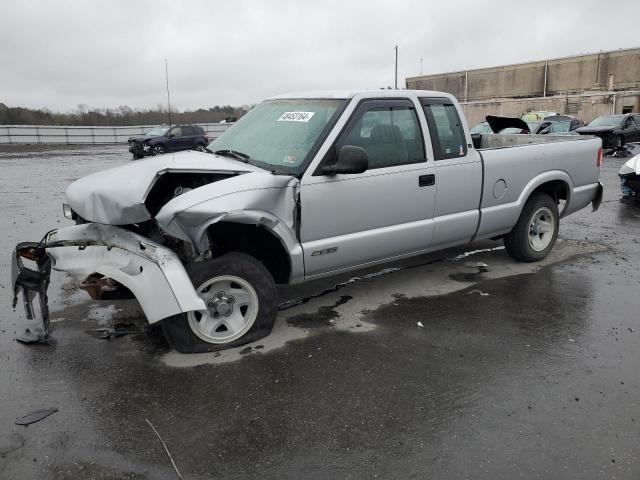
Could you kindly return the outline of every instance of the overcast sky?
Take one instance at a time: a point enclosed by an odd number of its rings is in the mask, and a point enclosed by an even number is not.
[[[404,77],[420,74],[420,58],[424,58],[424,74],[557,57],[578,53],[640,46],[638,31],[640,0],[517,1],[476,0],[416,1],[288,1],[284,0],[188,1],[120,1],[0,0],[0,101],[10,106],[45,107],[61,111],[76,109],[78,104],[100,107],[128,106],[147,109],[165,101],[164,57],[168,58],[172,105],[178,109],[254,103],[270,95],[293,91],[354,88],[377,88],[394,84],[394,45],[399,44],[399,85],[404,86]],[[618,13],[607,10],[607,4]]]

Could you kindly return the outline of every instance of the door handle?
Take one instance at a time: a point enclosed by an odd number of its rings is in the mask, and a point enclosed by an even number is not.
[[[433,174],[426,174],[428,175],[423,175],[419,176],[419,187],[431,186],[435,184],[435,175]]]

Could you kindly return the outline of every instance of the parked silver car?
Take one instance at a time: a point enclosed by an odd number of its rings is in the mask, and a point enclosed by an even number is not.
[[[39,293],[44,317],[44,335],[48,334],[46,294],[51,268],[86,278],[83,286],[96,298],[132,294],[138,300],[150,323],[160,322],[171,345],[181,352],[209,351],[240,345],[268,335],[275,321],[278,305],[277,284],[294,284],[345,271],[488,238],[502,239],[510,256],[527,263],[545,258],[556,241],[560,218],[591,204],[597,209],[603,192],[598,180],[602,159],[601,140],[593,137],[556,137],[545,135],[481,135],[473,141],[456,98],[445,93],[429,91],[382,91],[311,93],[276,97],[259,104],[209,146],[210,153],[188,152],[170,154],[92,174],[72,183],[67,190],[66,216],[75,219],[77,225],[51,231],[39,242],[20,243],[13,254],[15,297],[22,291],[28,315],[33,316],[31,302]],[[36,261],[37,268],[26,268],[25,259]]]

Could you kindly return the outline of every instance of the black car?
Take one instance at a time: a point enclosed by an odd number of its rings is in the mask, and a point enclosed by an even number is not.
[[[576,129],[576,132],[581,135],[594,135],[602,138],[603,148],[608,149],[619,150],[623,147],[625,143],[640,141],[640,115],[633,113],[629,114],[609,115],[597,117],[586,126]]]
[[[171,127],[163,126],[153,128],[140,137],[130,137],[128,140],[129,146],[129,150],[133,155],[133,159],[139,159],[145,156],[158,155],[168,152],[173,152],[187,150],[195,150],[204,151],[209,142],[208,135],[201,127],[193,125],[176,125]]]
[[[574,117],[565,115],[553,115],[555,116],[546,117],[542,122],[534,122],[538,124],[535,130],[532,130],[532,133],[539,134],[573,134],[576,129],[581,127],[585,124],[580,120]]]

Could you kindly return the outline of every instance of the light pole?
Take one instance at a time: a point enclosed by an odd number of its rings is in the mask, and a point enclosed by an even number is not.
[[[167,60],[165,57],[165,71],[166,79],[167,99],[168,108],[169,124],[170,129],[172,125],[171,117],[170,104],[169,88],[168,73],[168,67]]]
[[[397,45],[394,47],[395,51],[395,88],[397,91],[398,87],[398,45]]]

